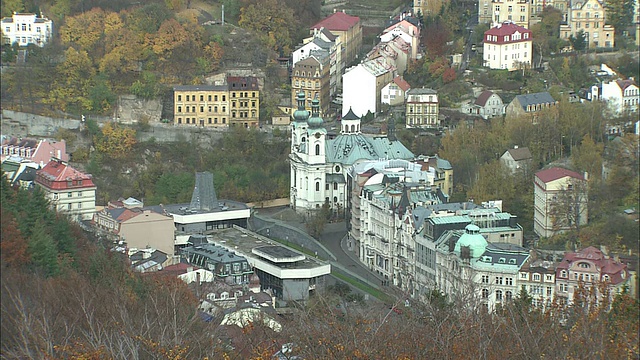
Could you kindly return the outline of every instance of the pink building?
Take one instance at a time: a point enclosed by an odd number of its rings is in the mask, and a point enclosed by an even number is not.
[[[32,161],[36,163],[42,167],[49,162],[52,158],[56,158],[66,162],[70,159],[66,151],[66,143],[64,139],[59,141],[48,139],[42,139],[40,140],[29,138],[20,139],[15,137],[12,137],[4,140],[0,146],[1,157],[0,161],[4,161],[8,156],[18,156],[24,159]]]
[[[577,291],[581,286],[588,289],[595,286],[597,290],[600,284],[604,284],[610,293],[609,296],[622,291],[623,287],[629,283],[630,274],[626,265],[611,258],[606,255],[600,250],[594,247],[588,247],[578,252],[570,252],[566,253],[562,261],[556,268],[556,296],[562,301],[568,303],[572,302]]]

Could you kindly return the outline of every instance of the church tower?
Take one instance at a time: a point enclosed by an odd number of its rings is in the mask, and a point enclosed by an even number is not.
[[[325,148],[326,130],[323,126],[323,120],[320,116],[320,108],[318,99],[314,99],[311,106],[312,110],[311,115],[307,122],[308,126],[307,133],[308,150],[307,148],[308,162],[310,164],[325,164]]]
[[[341,128],[340,132],[342,135],[355,134],[360,134],[361,132],[360,125],[361,127],[361,121],[359,117],[353,112],[351,107],[348,112],[342,117],[341,122]]]
[[[292,136],[291,141],[291,153],[304,152],[303,145],[307,139],[307,133],[306,131],[308,126],[307,121],[309,118],[309,112],[305,108],[305,97],[304,92],[300,92],[297,96],[298,109],[293,113],[294,120],[291,124],[291,132]]]

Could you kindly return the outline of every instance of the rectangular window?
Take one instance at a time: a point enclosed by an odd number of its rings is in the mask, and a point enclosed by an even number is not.
[[[208,101],[211,101],[212,100],[212,96],[210,95],[208,95]]]
[[[200,101],[204,101],[204,95],[200,95]]]
[[[68,194],[68,198],[71,198],[72,197],[72,193],[70,191]]]
[[[182,101],[182,95],[177,95],[177,99],[178,101]]]
[[[78,192],[78,197],[82,197],[82,192]]]

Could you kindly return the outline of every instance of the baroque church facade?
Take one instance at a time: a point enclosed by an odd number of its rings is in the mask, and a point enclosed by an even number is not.
[[[298,109],[293,113],[294,120],[291,125],[290,172],[291,170],[290,207],[299,213],[307,213],[319,209],[326,203],[335,211],[340,212],[346,208],[351,198],[348,175],[350,167],[359,162],[370,160],[400,159],[411,160],[415,155],[396,139],[391,128],[387,136],[368,136],[361,133],[361,119],[351,111],[342,117],[339,135],[332,139],[328,139],[323,120],[320,116],[320,105],[317,99],[312,100],[311,113],[305,109],[305,97],[303,92],[297,95]]]

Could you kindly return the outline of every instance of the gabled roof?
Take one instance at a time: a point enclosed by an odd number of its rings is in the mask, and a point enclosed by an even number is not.
[[[394,78],[393,81],[399,88],[406,92],[411,88],[410,84],[405,80],[404,80],[402,76],[398,76]]]
[[[617,80],[616,83],[620,88],[623,91],[628,87],[632,85],[636,85],[634,81],[630,79],[625,79],[627,80]]]
[[[581,180],[585,180],[584,176],[576,172],[562,168],[555,167],[548,169],[539,171],[534,175],[545,183],[548,183],[565,177],[569,177]]]
[[[523,109],[527,110],[527,106],[531,105],[552,104],[556,102],[551,95],[547,92],[540,92],[538,93],[534,93],[519,95],[516,96],[516,98]]]
[[[336,40],[338,37],[330,32],[329,30],[325,28],[322,28],[318,31],[321,33],[330,41],[332,42]]]
[[[489,98],[494,94],[492,91],[486,90],[479,95],[474,104],[481,106],[485,106]]]
[[[356,16],[352,16],[347,14],[343,12],[335,12],[335,13],[320,21],[314,25],[310,27],[311,30],[314,29],[324,28],[330,31],[344,31],[348,30],[360,22],[360,18]]]
[[[521,147],[517,148],[507,150],[507,151],[515,161],[527,160],[532,158],[532,155],[528,147],[524,147],[520,148]]]

